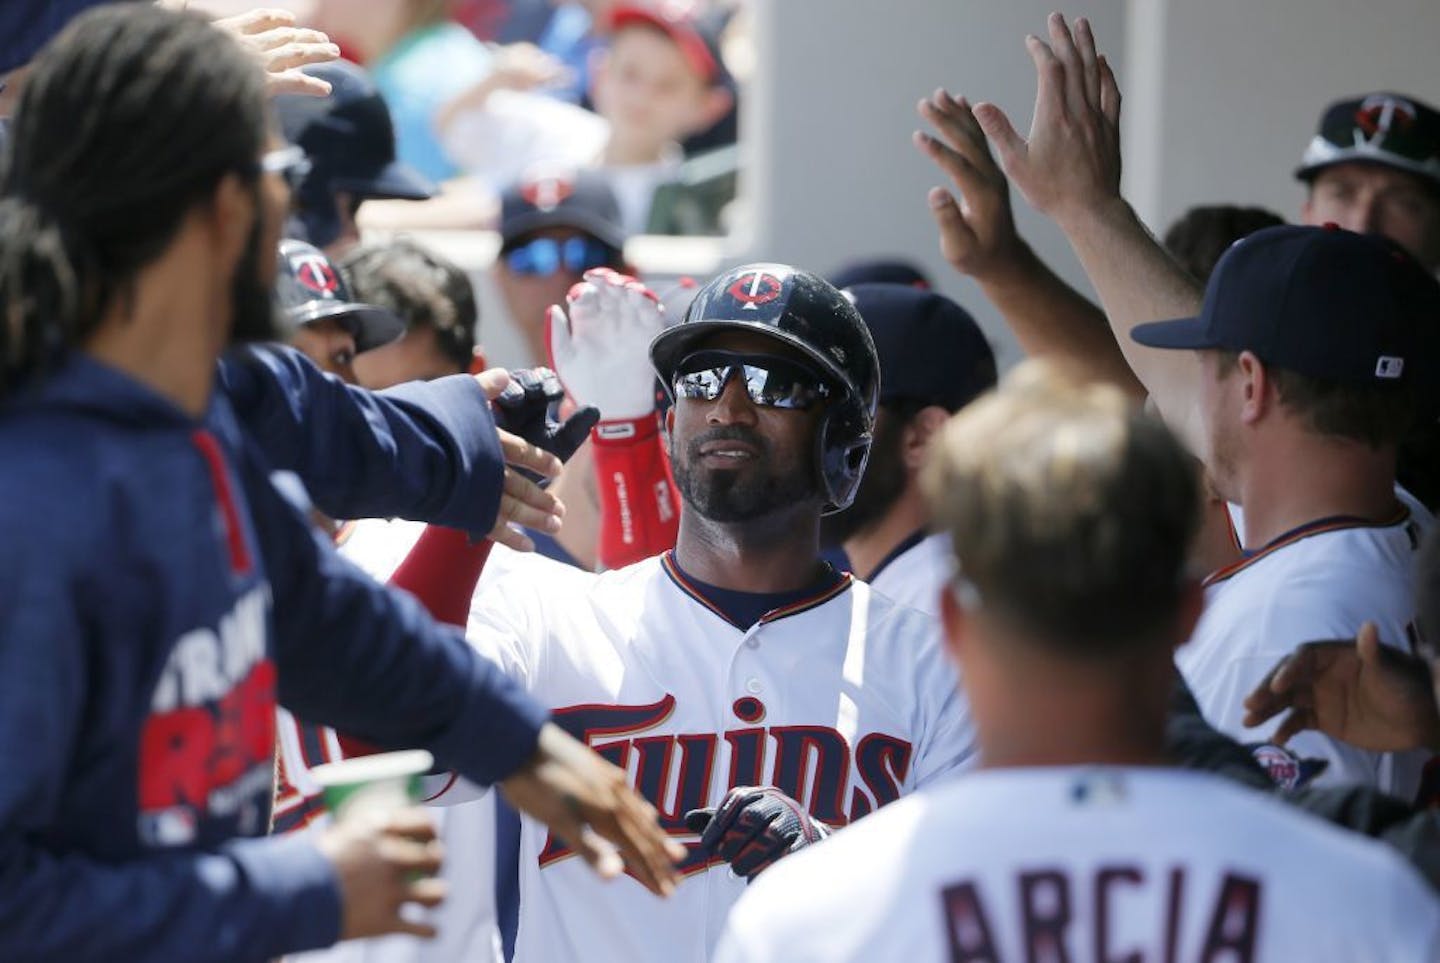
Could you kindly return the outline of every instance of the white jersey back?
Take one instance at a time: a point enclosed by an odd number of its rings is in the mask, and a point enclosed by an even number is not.
[[[686,811],[718,804],[731,785],[776,785],[827,823],[845,824],[965,764],[973,752],[971,728],[934,619],[895,605],[849,577],[819,596],[770,613],[749,629],[738,628],[711,608],[664,556],[597,576],[571,569],[547,584],[524,578],[503,579],[478,595],[470,626],[471,642],[507,669],[573,733],[629,773],[640,792],[658,807],[663,825],[691,850],[677,894],[662,903],[629,878],[606,884],[529,818],[521,821],[517,961],[701,962],[709,957],[729,908],[746,887],[723,863],[703,857],[683,822]],[[463,781],[444,795],[465,798]]]
[[[926,536],[882,565],[878,572],[872,574],[869,583],[873,589],[901,605],[916,609],[938,619],[940,608],[940,595],[953,573],[952,553],[948,534],[939,533]]]
[[[1375,526],[1340,520],[1313,525],[1207,578],[1206,609],[1190,641],[1177,651],[1177,662],[1208,722],[1242,743],[1255,744],[1256,758],[1284,788],[1295,788],[1324,764],[1315,785],[1365,784],[1413,800],[1428,753],[1381,754],[1366,752],[1309,731],[1293,738],[1286,750],[1265,744],[1280,719],[1254,729],[1243,727],[1244,699],[1281,658],[1308,641],[1354,638],[1364,621],[1376,621],[1383,642],[1409,648],[1414,633],[1414,557],[1421,535],[1407,514],[1389,525]]]
[[[1364,960],[1433,961],[1440,958],[1440,904],[1416,871],[1381,844],[1323,823],[1267,796],[1207,774],[1157,769],[1053,769],[977,771],[916,795],[765,871],[734,910],[716,958],[723,963],[806,963],[810,961],[930,961],[1108,960],[1347,963]]]

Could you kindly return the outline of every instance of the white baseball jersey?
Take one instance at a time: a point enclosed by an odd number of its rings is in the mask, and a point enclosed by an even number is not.
[[[901,605],[916,609],[938,619],[940,608],[940,595],[953,573],[952,551],[948,534],[939,533],[925,536],[886,561],[870,576],[869,583],[873,589]]]
[[[452,810],[431,810],[446,856],[442,875],[452,896],[436,910],[406,913],[436,925],[440,934],[432,941],[400,935],[346,942],[327,949],[286,957],[288,963],[496,963],[502,959],[494,896],[495,821],[493,797],[486,796],[464,818],[451,819]],[[293,811],[308,831],[318,831],[327,818],[316,806],[320,789],[309,776],[309,767],[344,758],[336,733],[329,728],[301,725],[285,710],[279,709],[277,723],[281,766],[289,792],[276,800],[276,820],[282,824]],[[379,581],[387,581],[414,546],[425,526],[422,522],[367,520],[349,525],[339,544],[339,552]],[[499,545],[493,547],[480,582],[498,578],[513,570],[559,564],[513,552]]]
[[[766,871],[734,909],[717,955],[719,963],[898,961],[1110,960],[1347,963],[1364,960],[1433,961],[1440,958],[1440,904],[1416,871],[1383,845],[1288,808],[1284,803],[1208,774],[1159,769],[1048,768],[975,772],[913,796]]]
[[[1409,800],[1415,796],[1428,753],[1379,754],[1366,752],[1310,731],[1294,737],[1285,749],[1265,744],[1280,719],[1251,730],[1243,727],[1244,700],[1281,658],[1308,641],[1353,638],[1365,620],[1376,621],[1383,641],[1408,648],[1414,632],[1414,554],[1420,543],[1419,529],[1406,512],[1387,525],[1371,525],[1348,519],[1325,520],[1300,528],[1206,579],[1206,609],[1190,641],[1177,651],[1177,662],[1208,722],[1242,743],[1255,745],[1256,758],[1284,788],[1302,785],[1324,763],[1315,785],[1368,784]]]
[[[1419,499],[1398,483],[1393,487],[1397,500],[1409,511],[1411,519],[1418,527],[1422,535],[1428,534],[1435,526],[1436,520],[1434,515]],[[1243,548],[1245,544],[1245,522],[1243,508],[1235,503],[1227,501],[1226,505],[1231,524],[1231,533],[1237,546]]]
[[[661,902],[630,878],[604,883],[538,824],[523,818],[519,842],[519,920],[515,959],[521,963],[704,961],[710,956],[728,910],[746,887],[722,862],[704,857],[683,822],[686,811],[718,804],[731,785],[774,785],[801,802],[816,818],[841,826],[965,765],[973,753],[971,727],[935,619],[895,605],[849,576],[816,597],[771,612],[746,630],[733,625],[706,601],[665,555],[598,576],[569,569],[547,583],[524,577],[502,579],[478,595],[470,626],[471,642],[517,677],[571,732],[628,772],[641,793],[658,807],[664,827],[691,849],[676,895]],[[467,797],[463,780],[438,799]]]

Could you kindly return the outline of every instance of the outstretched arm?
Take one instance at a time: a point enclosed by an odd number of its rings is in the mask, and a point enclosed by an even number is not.
[[[1120,90],[1108,62],[1097,51],[1089,22],[1081,18],[1074,33],[1061,15],[1053,14],[1048,21],[1048,42],[1032,35],[1025,42],[1036,68],[1038,84],[1034,116],[1028,138],[1021,136],[997,105],[977,103],[973,115],[995,148],[1004,172],[1032,206],[1053,219],[1065,233],[1100,296],[1116,341],[1130,366],[1167,421],[1197,453],[1203,450],[1197,414],[1202,372],[1195,353],[1149,349],[1131,340],[1130,331],[1143,322],[1197,314],[1202,300],[1202,289],[1163,249],[1120,195]]]

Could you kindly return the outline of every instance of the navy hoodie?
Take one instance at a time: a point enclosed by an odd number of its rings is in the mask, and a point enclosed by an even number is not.
[[[475,781],[492,782],[516,770],[532,752],[545,714],[451,630],[436,626],[411,598],[385,590],[337,555],[271,478],[277,465],[304,474],[322,467],[304,450],[306,391],[277,403],[274,391],[293,355],[260,352],[229,367],[204,419],[197,422],[139,383],[84,356],[73,356],[51,377],[0,408],[0,960],[137,961],[265,960],[286,952],[327,945],[339,936],[340,899],[334,872],[306,838],[264,838],[271,799],[274,702],[383,746],[422,746]],[[329,510],[352,515],[387,499],[353,477],[370,456],[398,471],[411,463],[384,442],[386,419],[401,427],[409,416],[390,403],[361,404],[342,390],[361,410],[378,445],[367,455],[336,444],[333,482]],[[499,450],[489,430],[491,450],[470,473],[500,479]],[[498,484],[465,526],[487,528],[498,501]],[[454,490],[423,507],[426,514],[465,513]],[[266,433],[268,454],[253,442],[236,411]],[[246,396],[245,377],[273,378],[269,388]]]

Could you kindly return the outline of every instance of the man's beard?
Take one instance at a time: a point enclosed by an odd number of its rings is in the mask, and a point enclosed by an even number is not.
[[[260,270],[261,257],[275,258],[275,251],[263,252],[259,249],[264,233],[261,219],[257,216],[246,251],[237,265],[232,287],[233,320],[230,335],[231,345],[279,340],[280,334],[275,315],[271,289],[263,282]],[[261,210],[257,193],[257,210]]]
[[[682,457],[672,459],[673,474],[684,504],[708,520],[721,523],[742,523],[765,518],[796,505],[817,503],[819,497],[819,486],[812,470],[800,465],[789,471],[764,471],[764,467],[773,465],[771,445],[755,431],[732,425],[719,427],[695,437],[684,445]],[[701,461],[700,448],[705,444],[725,440],[743,441],[754,448],[758,457],[741,469],[734,470],[691,467]]]
[[[876,424],[869,460],[852,504],[845,510],[821,517],[821,545],[826,548],[838,548],[853,537],[870,529],[885,517],[904,491],[908,481],[908,473],[902,456],[902,445],[905,426],[887,410],[881,412]]]

